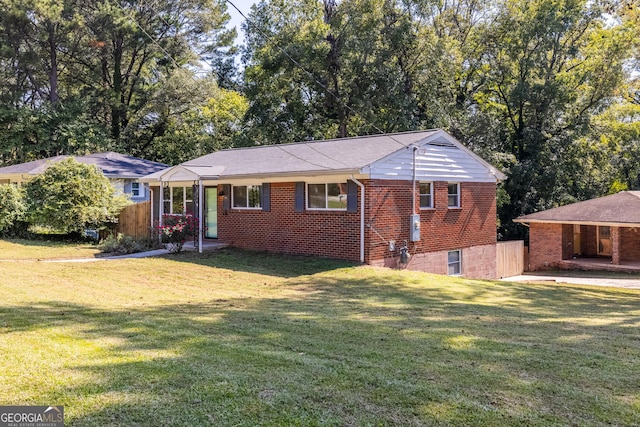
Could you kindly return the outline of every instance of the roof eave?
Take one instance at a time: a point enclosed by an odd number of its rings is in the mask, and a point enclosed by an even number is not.
[[[582,225],[606,226],[619,227],[640,227],[640,222],[624,222],[606,221],[564,220],[542,219],[536,219],[516,218],[511,221],[524,224],[539,223]]]

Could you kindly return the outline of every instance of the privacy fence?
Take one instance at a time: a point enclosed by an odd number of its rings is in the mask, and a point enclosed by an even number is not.
[[[525,259],[524,241],[519,240],[517,241],[510,241],[498,242],[497,244],[496,257],[497,277],[501,278],[519,275],[523,273],[525,266],[524,257]]]
[[[145,238],[150,237],[151,205],[151,201],[133,204],[132,204],[125,207],[120,214],[118,224],[116,228],[116,232],[119,233],[137,238]]]

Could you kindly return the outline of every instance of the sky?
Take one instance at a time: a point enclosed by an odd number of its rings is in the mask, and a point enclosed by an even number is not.
[[[241,29],[241,25],[243,21],[243,18],[231,4],[227,3],[227,10],[231,18],[228,25],[230,27],[235,27],[238,33],[237,44],[241,44],[244,40],[244,36]],[[235,5],[239,9],[247,16],[248,16],[251,6],[258,1],[256,0],[231,0]]]

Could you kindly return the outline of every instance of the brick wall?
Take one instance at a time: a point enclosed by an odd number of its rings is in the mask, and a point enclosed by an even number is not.
[[[496,243],[496,206],[495,201],[496,187],[494,183],[461,183],[461,208],[448,209],[447,182],[434,182],[434,209],[419,210],[419,198],[416,197],[417,210],[420,214],[421,222],[421,240],[417,242],[409,242],[409,216],[412,212],[411,207],[411,181],[401,181],[371,180],[366,182],[367,190],[367,263],[397,257],[399,248],[404,240],[408,241],[410,253],[428,253]],[[388,241],[396,240],[396,251],[390,253]]]
[[[531,271],[542,270],[557,267],[563,256],[563,246],[562,242],[563,232],[563,224],[531,223],[529,233],[529,266]]]
[[[344,211],[313,211],[295,212],[295,183],[272,183],[271,188],[271,211],[229,209],[225,213],[221,197],[219,201],[218,235],[220,240],[233,246],[256,250],[266,250],[274,252],[323,256],[358,261],[360,257],[360,213],[348,213]],[[426,257],[421,270],[446,274],[446,251],[495,244],[496,240],[496,217],[495,194],[496,188],[494,183],[461,183],[461,209],[451,209],[447,208],[447,182],[435,182],[434,187],[434,209],[419,211],[421,215],[421,241],[408,243],[411,254],[444,253],[444,258],[433,262],[430,257]],[[409,240],[409,216],[411,212],[411,181],[364,180],[366,191],[365,262],[377,265],[396,265],[399,250],[404,240]],[[495,248],[493,255],[465,261],[473,271],[480,269],[476,264],[482,263],[495,271]],[[393,239],[396,243],[395,251],[389,252],[389,243]],[[431,268],[429,263],[437,263],[438,267]],[[417,195],[415,204],[420,204]]]
[[[488,245],[474,246],[462,249],[462,275],[466,277],[480,279],[496,279],[496,244],[490,244]],[[444,275],[448,274],[448,250],[441,251],[412,254],[408,264],[404,268],[415,271],[421,271]],[[398,267],[398,257],[389,257],[371,262],[372,265],[396,268]]]
[[[587,225],[589,226],[581,226],[581,239],[583,247],[583,255],[589,257],[597,257],[597,226]]]
[[[341,211],[313,211],[295,212],[295,183],[272,183],[271,188],[271,211],[234,209],[223,211],[222,198],[219,198],[218,211],[218,236],[220,240],[233,246],[248,249],[293,254],[312,255],[358,261],[360,256],[360,214]]]
[[[623,261],[640,260],[640,228],[635,228],[625,227],[620,229],[620,260]]]

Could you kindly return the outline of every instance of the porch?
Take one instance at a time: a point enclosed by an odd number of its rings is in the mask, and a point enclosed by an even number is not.
[[[562,269],[588,271],[607,271],[633,273],[640,273],[640,260],[627,260],[621,261],[617,264],[613,264],[611,258],[601,257],[593,258],[579,257],[574,259],[568,259],[560,261],[558,266]]]

